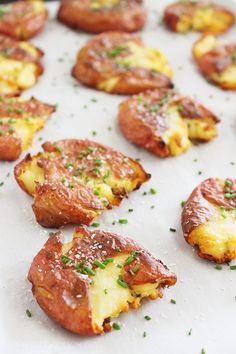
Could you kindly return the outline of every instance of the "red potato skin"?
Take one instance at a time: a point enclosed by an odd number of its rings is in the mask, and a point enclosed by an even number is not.
[[[233,58],[233,54],[236,53],[236,43],[234,44],[221,45],[214,49],[208,52],[200,57],[196,57],[194,54],[194,47],[193,50],[193,55],[196,62],[199,70],[206,79],[210,82],[216,85],[225,90],[236,90],[236,83],[232,85],[232,84],[225,82],[220,83],[211,76],[215,73],[221,73],[230,66],[234,64]],[[197,41],[195,45],[203,39],[203,37]]]
[[[87,86],[99,89],[98,86],[100,83],[113,77],[120,77],[118,82],[109,93],[122,94],[127,95],[139,93],[150,89],[161,88],[172,88],[173,85],[170,79],[162,73],[155,73],[150,70],[139,68],[134,68],[127,70],[119,68],[113,59],[106,57],[105,52],[115,47],[118,47],[127,42],[132,41],[138,44],[143,44],[141,38],[136,36],[119,32],[111,32],[98,35],[87,42],[87,44],[79,51],[75,65],[72,71],[72,76],[83,84]]]
[[[90,4],[91,0],[62,0],[58,13],[58,20],[70,27],[74,29],[81,29],[91,33],[99,33],[111,31],[135,32],[143,28],[146,22],[147,15],[142,5],[142,1],[136,0],[122,0],[121,3],[113,8],[94,11],[90,9]]]
[[[200,185],[195,188],[189,197],[184,206],[182,213],[181,221],[183,233],[186,241],[191,245],[190,237],[191,233],[194,229],[210,220],[214,215],[215,211],[214,206],[221,206],[225,208],[225,210],[229,210],[232,208],[236,208],[236,199],[226,199],[224,195],[225,194],[224,187],[224,182],[222,186],[216,178],[209,178],[201,183]],[[233,258],[225,256],[223,259],[216,259],[212,256],[208,254],[203,254],[198,248],[197,250],[199,256],[206,259],[219,263],[230,262]],[[226,180],[232,182],[232,189],[236,191],[236,180],[228,178]]]
[[[206,116],[211,117],[215,123],[220,122],[218,118],[204,106],[188,97],[182,96],[173,90],[167,90],[163,89],[159,90],[148,91],[138,96],[133,96],[127,99],[120,104],[118,117],[119,127],[126,138],[133,143],[144,148],[159,157],[165,158],[171,155],[169,149],[163,138],[163,134],[168,128],[167,118],[165,116],[165,112],[168,106],[173,103],[181,104],[182,110],[180,115],[189,119],[200,119]],[[145,104],[153,105],[158,104],[164,100],[166,101],[159,110],[154,113],[150,112],[149,108],[142,105],[141,108],[139,101],[140,97]]]
[[[91,148],[96,149],[89,158],[85,157],[79,161],[84,167],[84,172],[88,176],[93,176],[94,161],[99,157],[108,163],[111,172],[119,179],[128,178],[135,181],[135,189],[137,189],[146,181],[150,178],[139,163],[129,158],[129,163],[123,163],[124,155],[110,148],[100,144],[86,140],[72,140],[64,140],[53,143],[47,142],[43,144],[44,151],[48,153],[56,153],[52,159],[45,158],[42,153],[37,154],[38,164],[43,170],[44,176],[44,183],[36,185],[36,191],[34,197],[33,210],[35,214],[37,222],[46,227],[58,227],[68,224],[84,224],[88,225],[103,211],[107,209],[111,209],[113,205],[119,205],[123,198],[127,196],[127,192],[125,189],[113,188],[114,199],[110,204],[105,207],[100,199],[96,196],[91,188],[82,182],[76,182],[76,186],[72,188],[68,188],[62,181],[62,176],[70,183],[75,183],[73,178],[78,162],[78,157],[81,151]],[[28,193],[26,186],[19,178],[22,172],[27,168],[27,164],[32,161],[32,157],[28,154],[24,160],[15,167],[15,177],[17,182],[24,191]],[[64,166],[66,161],[73,162],[75,166],[71,171]],[[66,160],[62,159],[62,154],[57,151],[59,146]]]
[[[192,17],[194,13],[197,9],[206,7],[209,3],[209,1],[202,1],[201,3],[195,4],[179,2],[174,3],[170,5],[165,9],[164,16],[164,21],[167,27],[171,30],[175,32],[177,32],[177,25],[182,15],[187,15],[191,17]],[[230,27],[234,25],[235,21],[235,17],[233,13],[229,10],[224,7],[217,4],[214,4],[214,9],[217,11],[222,12],[228,15],[230,20],[228,25],[225,29],[225,30],[219,33],[219,31],[214,31],[213,29],[205,28],[204,33],[208,33],[219,34],[227,31]]]
[[[101,334],[101,331],[96,331],[92,324],[92,316],[89,298],[89,286],[91,278],[84,274],[79,273],[75,269],[75,264],[84,260],[84,265],[89,266],[95,270],[94,260],[97,259],[102,262],[107,258],[115,257],[124,254],[129,254],[134,250],[139,251],[138,256],[132,264],[124,266],[123,280],[130,286],[161,281],[161,287],[173,286],[176,282],[176,276],[160,261],[156,259],[147,251],[130,239],[111,233],[99,230],[95,230],[91,231],[84,227],[76,228],[76,233],[81,236],[73,238],[71,252],[67,254],[72,262],[70,266],[63,264],[61,260],[63,242],[61,233],[59,232],[50,237],[42,249],[35,257],[29,270],[28,279],[32,284],[32,291],[38,303],[50,318],[69,331],[85,336],[90,336],[96,334]],[[139,270],[132,277],[129,270],[138,263],[140,266]],[[104,331],[111,330],[108,318],[104,324]],[[39,288],[45,289],[50,296],[44,296],[40,293]],[[116,252],[115,248],[119,248],[120,252]]]
[[[39,117],[50,116],[57,108],[54,106],[43,103],[32,97],[32,98],[26,101],[21,102],[16,100],[0,97],[0,123],[2,118],[17,119],[25,118],[28,116],[36,115]],[[11,125],[7,123],[2,123],[0,126],[0,133],[1,131],[0,140],[0,160],[5,161],[13,161],[17,160],[22,152],[22,144],[21,140],[16,133],[9,133]],[[24,110],[23,114],[20,110]]]
[[[35,36],[42,31],[47,21],[48,16],[48,12],[45,8],[45,13],[35,13],[30,2],[24,1],[16,1],[11,4],[11,11],[10,11],[0,18],[0,33],[11,37],[17,40],[27,40]],[[24,15],[18,15],[23,14]]]

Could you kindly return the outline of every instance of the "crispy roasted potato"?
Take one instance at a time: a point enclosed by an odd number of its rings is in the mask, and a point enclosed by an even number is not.
[[[179,1],[172,4],[167,7],[164,14],[164,20],[167,26],[173,31],[180,33],[185,33],[189,31],[196,31],[206,33],[216,34],[220,34],[227,31],[235,22],[235,17],[233,13],[228,9],[213,2],[209,1],[195,1],[187,0],[185,1]]]
[[[165,87],[168,88],[173,86],[170,79],[172,78],[172,71],[164,54],[156,50],[145,47],[140,37],[135,36],[119,32],[111,32],[95,36],[82,48],[78,54],[76,63],[72,72],[73,76],[84,84],[109,93],[126,94],[132,94],[141,92],[150,89]]]
[[[36,83],[39,76],[43,73],[43,68],[40,59],[43,55],[42,51],[31,44],[27,42],[20,42],[3,35],[0,35],[0,96],[15,96],[19,95],[22,91],[31,87]]]
[[[216,124],[220,121],[216,116],[201,104],[188,97],[183,96],[172,90],[161,89],[159,90],[148,91],[139,95],[132,96],[121,103],[119,107],[119,113],[118,117],[120,129],[128,140],[146,149],[156,155],[162,157],[175,156],[180,154],[189,149],[191,145],[191,141],[196,142],[208,142],[217,136],[217,129]]]
[[[182,226],[185,239],[190,245],[196,247],[199,256],[219,263],[228,262],[236,258],[236,180],[228,178],[225,180],[214,178],[209,178],[196,187],[185,204],[182,215]]]
[[[48,13],[43,1],[39,0],[30,0],[26,1],[15,1],[15,2],[0,6],[0,33],[7,35],[17,40],[26,40],[33,37],[43,29],[47,21]]]
[[[200,71],[205,78],[210,82],[216,85],[225,90],[236,90],[236,42],[232,44],[224,44],[220,42],[217,38],[211,35],[206,35],[208,36],[204,36],[194,44],[193,49],[193,55]]]
[[[34,156],[27,155],[26,158],[15,167],[15,176],[18,183],[23,190],[34,197],[33,210],[37,220],[42,226],[53,227],[58,227],[67,224],[89,224],[105,210],[119,205],[123,198],[130,192],[139,188],[146,181],[150,178],[139,163],[110,148],[94,142],[86,140],[64,140],[53,143],[47,142],[43,144],[44,151]]]
[[[163,296],[159,289],[176,284],[176,276],[160,261],[156,259],[147,251],[130,239],[122,237],[116,234],[99,230],[91,231],[84,227],[76,228],[72,241],[63,245],[61,233],[57,233],[50,237],[40,252],[36,255],[30,268],[28,278],[32,285],[32,291],[38,303],[48,316],[70,331],[87,336],[110,331],[112,327],[111,319],[119,316],[120,312],[127,312],[129,307],[138,308],[143,298],[155,299]]]
[[[16,160],[20,155],[22,151],[27,149],[31,144],[34,133],[44,127],[46,121],[55,110],[55,106],[49,105],[39,101],[37,99],[33,98],[27,100],[19,98],[8,98],[0,97],[0,160],[11,161]]]
[[[69,27],[81,29],[93,33],[100,33],[110,31],[134,32],[140,30],[144,25],[146,21],[146,12],[142,5],[142,0],[62,0],[61,3],[58,14],[58,19]]]

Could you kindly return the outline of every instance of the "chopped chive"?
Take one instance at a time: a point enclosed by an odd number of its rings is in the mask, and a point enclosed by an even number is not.
[[[118,220],[120,224],[128,224],[128,220],[126,219],[120,219]]]
[[[105,269],[105,264],[100,261],[97,259],[95,259],[94,264],[98,267],[102,269]]]
[[[3,180],[1,183],[0,181],[0,186],[1,188],[4,184]]]
[[[236,270],[236,265],[231,265],[230,268],[230,270]]]
[[[121,264],[117,264],[117,268],[121,269],[122,267],[122,265]]]
[[[128,209],[128,212],[133,212],[133,209]]]
[[[55,145],[55,148],[56,152],[62,153],[62,149],[59,145]]]
[[[148,321],[151,320],[151,317],[147,315],[146,316],[145,314],[144,319]]]
[[[232,187],[232,182],[228,180],[225,180],[225,185],[228,187]]]
[[[187,201],[181,201],[181,207],[183,208],[186,202]]]
[[[96,227],[95,228],[100,226],[100,224],[95,222],[94,221],[91,225],[92,227]]]
[[[143,337],[145,338],[147,335],[146,331],[143,332]]]
[[[118,323],[114,322],[112,325],[113,329],[116,330],[120,330],[121,329],[121,325]]]
[[[83,269],[84,272],[89,275],[94,276],[95,274],[95,273],[92,268],[88,266],[84,266]]]
[[[84,263],[84,261],[82,261],[78,262],[75,266],[75,269],[79,272],[82,270],[80,269],[81,267]]]
[[[104,289],[104,293],[107,294],[108,294],[108,290],[106,289]]]
[[[176,304],[176,300],[172,299],[171,298],[170,303],[175,304]]]
[[[128,284],[125,282],[123,280],[121,276],[119,276],[118,280],[117,278],[117,282],[121,287],[125,288],[128,288]]]
[[[206,352],[203,348],[201,351],[201,354],[206,354]]]
[[[215,269],[220,270],[222,270],[223,267],[221,265],[217,265],[216,264]]]
[[[192,332],[192,327],[188,332],[188,336],[191,336]]]
[[[173,228],[168,229],[172,232],[176,232],[176,230],[177,229]]]
[[[101,158],[100,157],[96,157],[95,160],[95,165],[97,166],[101,166],[102,164]]]
[[[32,316],[32,314],[30,310],[28,309],[26,309],[26,314],[30,319]]]
[[[117,246],[115,246],[115,251],[117,252],[121,252],[121,248]]]
[[[61,260],[63,264],[67,264],[68,260],[69,262],[69,257],[65,255],[62,255],[61,258]]]
[[[130,255],[129,255],[125,261],[125,263],[123,264],[127,265],[131,264],[137,257],[137,254],[139,254],[139,251],[135,250],[136,251],[132,251]]]
[[[111,263],[115,260],[112,258],[106,258],[103,263],[105,265],[109,264],[107,263]]]
[[[151,192],[149,193],[153,195],[157,194],[157,192],[154,188],[150,188],[149,192]]]

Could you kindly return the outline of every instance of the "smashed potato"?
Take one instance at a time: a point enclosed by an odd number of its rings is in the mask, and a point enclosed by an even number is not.
[[[55,106],[49,105],[41,102],[33,98],[27,100],[19,98],[8,98],[0,97],[0,160],[13,161],[19,157],[22,151],[27,149],[31,144],[34,133],[44,127],[46,121],[55,110]]]
[[[161,157],[176,156],[182,153],[190,148],[192,142],[208,142],[217,136],[217,124],[219,120],[215,115],[202,105],[190,98],[183,96],[172,90],[163,89],[150,91],[130,97],[120,104],[118,117],[120,129],[128,140],[146,149],[156,155]]]
[[[0,96],[15,96],[19,95],[22,91],[27,89],[31,87],[36,84],[38,78],[43,72],[43,68],[40,62],[40,58],[43,56],[43,52],[31,44],[27,42],[20,42],[3,35],[0,35]]]
[[[142,5],[142,0],[66,0],[62,0],[61,3],[58,14],[58,19],[69,27],[78,28],[93,33],[99,33],[111,31],[136,32],[142,28],[146,21],[146,13]]]
[[[185,239],[190,245],[196,248],[200,257],[219,263],[229,262],[236,257],[236,180],[228,178],[225,180],[214,178],[209,178],[196,187],[185,204],[182,215],[182,226]]]
[[[200,71],[205,78],[210,82],[218,86],[223,89],[228,90],[236,90],[236,43],[230,44],[224,44],[220,42],[217,38],[211,35],[206,35],[208,36],[204,36],[194,44],[193,50],[193,54],[196,62]]]
[[[73,69],[72,74],[75,78],[84,84],[109,93],[126,94],[132,94],[141,92],[149,89],[160,88],[164,87],[168,88],[173,86],[171,82],[172,75],[172,71],[164,54],[159,51],[145,47],[140,37],[135,36],[119,32],[111,32],[95,36],[80,50],[77,57],[77,61]]]
[[[5,5],[0,5],[0,33],[7,35],[17,40],[25,40],[29,39],[33,37],[41,31],[44,27],[47,21],[48,13],[43,1],[39,0],[29,0],[27,1],[16,1],[12,3]]]
[[[18,183],[23,190],[34,197],[33,210],[37,220],[42,226],[51,227],[58,227],[67,224],[89,224],[105,210],[119,205],[123,198],[127,196],[129,192],[139,188],[142,184],[150,178],[139,163],[110,148],[94,142],[86,140],[74,140],[64,140],[53,143],[47,142],[43,144],[44,151],[34,156],[27,155],[26,158],[15,167],[15,176]]]
[[[28,278],[32,285],[32,291],[38,303],[48,316],[70,331],[87,336],[110,331],[112,327],[111,319],[119,316],[120,312],[127,312],[129,307],[138,308],[143,298],[156,299],[163,296],[159,289],[176,284],[176,276],[160,261],[156,259],[148,252],[130,239],[111,233],[99,230],[91,231],[84,227],[76,228],[72,241],[67,244],[63,244],[62,237],[60,232],[53,235],[34,259],[29,272]]]
[[[165,11],[164,16],[164,20],[166,24],[172,31],[180,33],[185,33],[189,31],[196,31],[206,33],[216,34],[220,34],[226,32],[235,22],[235,17],[233,13],[228,9],[213,2],[209,1],[197,1],[185,0],[183,1],[179,1],[168,6]]]

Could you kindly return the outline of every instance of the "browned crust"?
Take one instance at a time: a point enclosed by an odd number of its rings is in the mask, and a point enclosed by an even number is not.
[[[18,136],[16,132],[12,131],[11,119],[23,119],[35,116],[43,118],[46,120],[56,109],[55,106],[46,104],[32,97],[28,100],[19,100],[14,98],[10,98],[0,97],[0,160],[7,161],[13,161],[17,159],[20,155],[22,151],[22,141]],[[5,118],[9,118],[9,121],[5,122],[1,121],[1,118]]]
[[[89,299],[89,284],[92,278],[76,271],[75,266],[78,262],[84,261],[83,266],[88,266],[95,269],[94,260],[97,259],[102,262],[107,258],[115,257],[124,254],[129,254],[133,251],[139,251],[137,258],[129,265],[124,266],[123,275],[123,279],[130,287],[141,284],[161,282],[161,287],[171,286],[176,283],[176,276],[160,261],[156,259],[147,251],[130,239],[122,237],[116,234],[99,230],[91,231],[87,228],[81,227],[75,231],[83,236],[74,238],[73,239],[70,251],[66,253],[70,261],[70,265],[63,264],[61,259],[63,242],[60,232],[50,237],[42,249],[35,257],[29,271],[28,278],[32,285],[32,290],[37,301],[47,315],[68,330],[86,336],[96,334],[92,325],[92,320],[91,309]],[[42,296],[38,290],[39,286],[51,294],[53,298]],[[140,265],[139,270],[132,276],[129,270],[137,264]],[[109,319],[107,319],[104,330],[106,331]]]
[[[72,75],[83,84],[98,89],[99,84],[114,77],[119,77],[119,80],[109,93],[124,94],[133,94],[148,90],[148,89],[163,88],[171,88],[173,85],[168,77],[164,74],[141,68],[124,68],[116,64],[113,58],[108,57],[106,53],[117,47],[119,47],[130,41],[132,41],[140,45],[144,45],[140,37],[118,32],[110,32],[95,36],[95,37],[88,41],[86,45],[79,51],[75,65],[72,71]],[[126,51],[120,55],[125,56],[127,55]]]
[[[102,9],[94,11],[90,9],[90,0],[62,0],[58,13],[58,17],[59,21],[72,28],[85,30],[85,31],[93,33],[99,33],[111,31],[135,32],[143,28],[146,22],[147,15],[142,5],[142,1],[138,0],[123,0],[117,5],[109,9]]]
[[[127,189],[112,188],[113,196],[113,200],[106,204],[107,200],[100,199],[90,187],[84,182],[79,181],[74,177],[77,171],[83,169],[83,174],[90,178],[104,178],[107,171],[105,169],[109,167],[110,172],[117,178],[121,179],[126,178],[134,182],[134,189],[138,189],[142,184],[150,178],[139,163],[108,147],[88,140],[63,140],[53,143],[48,142],[43,145],[44,151],[53,154],[48,158],[41,153],[37,154],[38,165],[43,168],[44,176],[45,180],[43,184],[37,184],[33,208],[37,220],[42,226],[53,227],[58,227],[67,224],[90,224],[95,217],[101,214],[103,210],[112,208],[112,206],[120,204],[123,198],[127,196]],[[19,178],[21,172],[27,169],[27,162],[33,158],[28,154],[26,158],[15,167],[15,176],[18,183],[26,193],[27,189]],[[103,161],[103,165],[95,172],[97,158]],[[80,158],[81,154],[90,149],[91,152]],[[66,168],[66,163],[72,163],[73,168]]]
[[[11,4],[11,10],[4,15],[0,18],[0,33],[7,35],[17,40],[26,40],[31,38],[41,32],[45,25],[47,21],[48,15],[48,11],[46,10],[42,13],[36,13],[33,9],[32,4],[28,1],[16,1]]]
[[[199,57],[194,56],[194,47],[200,42],[204,39],[204,36],[198,40],[194,45],[193,50],[193,55],[196,62],[199,70],[206,79],[210,82],[220,87],[225,90],[236,90],[236,82],[233,84],[226,82],[219,83],[218,81],[214,79],[213,75],[222,73],[225,70],[230,66],[234,65],[235,63],[232,55],[236,53],[236,43],[221,45],[218,46],[214,49]]]
[[[131,97],[122,102],[119,107],[118,119],[120,128],[122,132],[128,140],[137,145],[144,148],[159,157],[167,157],[171,155],[168,147],[163,138],[163,135],[169,127],[165,113],[168,107],[172,104],[178,104],[181,108],[181,116],[184,118],[200,120],[206,116],[212,119],[213,122],[218,123],[219,119],[214,114],[201,104],[188,97],[183,96],[173,90],[167,90],[163,89],[159,90],[148,91],[137,96],[137,95]],[[151,110],[156,107],[155,111]]]
[[[214,7],[215,11],[218,11],[227,14],[231,20],[228,26],[226,26],[225,30],[221,32],[217,31],[213,31],[212,27],[211,29],[210,29],[206,27],[204,31],[201,32],[208,33],[219,34],[227,31],[235,22],[235,17],[233,13],[228,9],[224,7],[217,4],[215,4],[209,1],[202,1],[200,2],[193,3],[189,2],[176,2],[172,4],[171,4],[165,9],[164,16],[164,21],[168,28],[175,32],[177,32],[177,24],[183,15],[187,15],[191,17],[193,16],[195,11],[200,8],[208,7],[210,5],[209,4]]]
[[[181,220],[183,233],[186,241],[191,244],[190,239],[190,235],[194,229],[210,220],[214,216],[215,212],[215,206],[223,207],[225,210],[229,210],[232,208],[236,208],[236,198],[232,199],[228,199],[225,197],[226,191],[226,187],[224,181],[221,181],[215,178],[209,178],[201,183],[200,185],[195,188],[187,200],[184,206],[182,213],[182,218]],[[220,263],[231,261],[231,257],[227,257],[227,255],[222,259],[216,259],[210,255],[204,254],[198,249],[198,253],[200,257],[204,258]],[[228,178],[225,180],[232,183],[231,191],[232,190],[236,191],[236,180]]]

